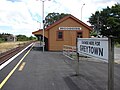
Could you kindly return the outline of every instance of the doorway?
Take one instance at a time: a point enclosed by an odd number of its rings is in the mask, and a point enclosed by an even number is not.
[[[77,38],[82,38],[82,32],[77,32]]]

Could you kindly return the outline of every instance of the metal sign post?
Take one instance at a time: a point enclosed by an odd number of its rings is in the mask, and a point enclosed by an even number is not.
[[[78,44],[77,46],[78,39],[76,37],[76,49],[77,53],[76,51],[77,58],[76,65],[77,63],[76,68],[76,76],[80,75],[79,74],[79,57],[78,48]]]
[[[109,54],[108,55],[108,90],[114,90],[114,43],[113,36],[110,36],[108,40],[108,44],[109,42],[108,47],[109,51],[108,49],[109,53],[108,51]]]
[[[80,75],[79,74],[79,53],[77,53],[77,57],[76,66],[76,76]]]

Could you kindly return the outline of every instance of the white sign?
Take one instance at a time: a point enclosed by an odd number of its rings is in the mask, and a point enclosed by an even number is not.
[[[59,27],[59,30],[81,30],[81,27]]]
[[[103,59],[108,60],[108,38],[78,38],[77,45],[79,55],[80,53],[83,54],[93,57],[95,57]]]

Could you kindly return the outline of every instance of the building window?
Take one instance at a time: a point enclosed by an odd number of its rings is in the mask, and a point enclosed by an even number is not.
[[[63,31],[58,31],[57,34],[57,40],[63,40]]]

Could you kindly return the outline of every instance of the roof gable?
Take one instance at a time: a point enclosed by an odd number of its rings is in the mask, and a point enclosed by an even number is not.
[[[60,23],[61,23],[66,20],[70,18],[71,18],[77,22],[90,30],[94,30],[92,28],[83,22],[78,19],[72,15],[67,15],[69,16],[66,16],[63,18],[57,21],[51,25],[46,28],[45,30],[48,30],[57,25]]]
[[[53,27],[61,23],[70,18],[71,18],[77,22],[85,27],[90,30],[94,30],[92,28],[83,22],[78,19],[72,15],[67,15],[69,16],[66,16],[59,20],[54,23],[46,28],[45,30],[49,30]],[[31,33],[34,34],[42,31],[42,29],[39,30]]]
[[[41,29],[38,30],[31,33],[34,34],[41,32],[39,31],[42,31],[42,29]]]

